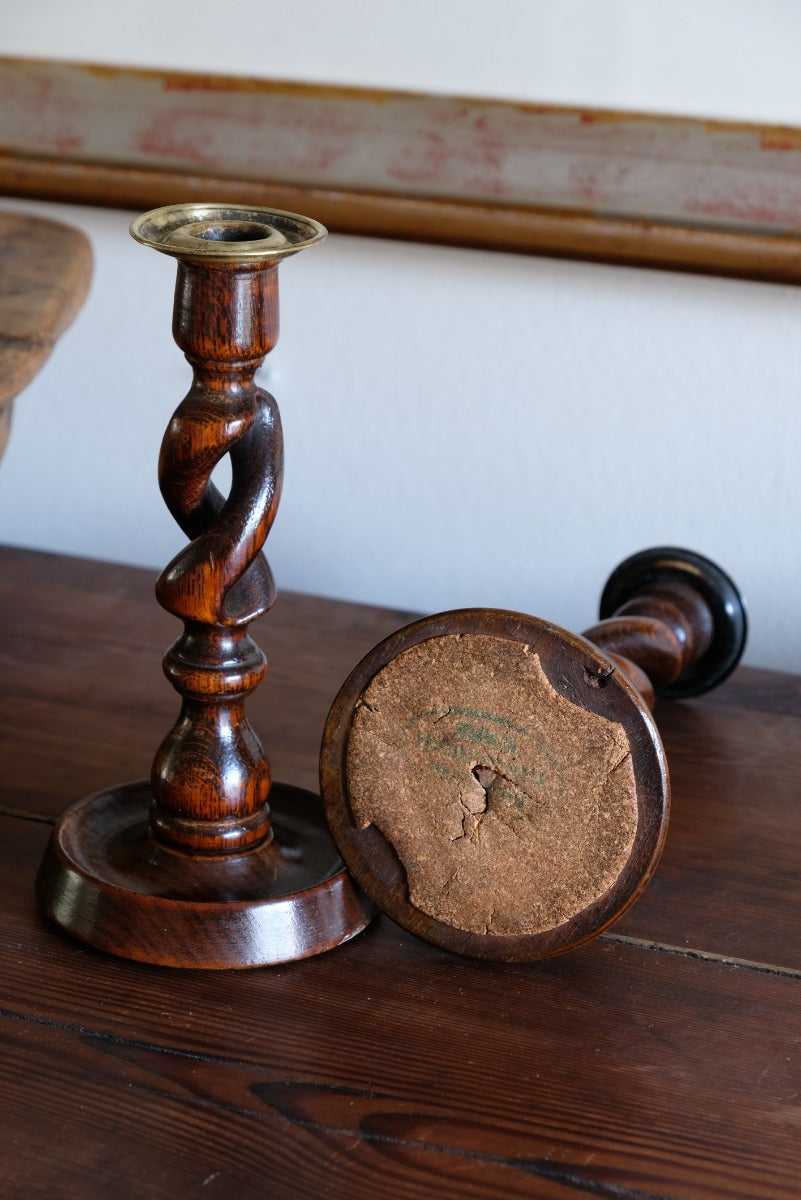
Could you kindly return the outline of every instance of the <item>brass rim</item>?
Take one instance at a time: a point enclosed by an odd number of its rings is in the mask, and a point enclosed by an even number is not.
[[[143,213],[131,223],[130,232],[135,241],[182,260],[227,263],[269,263],[287,257],[322,241],[328,233],[323,225],[311,218],[280,210],[257,206],[198,203],[189,203],[162,207]]]

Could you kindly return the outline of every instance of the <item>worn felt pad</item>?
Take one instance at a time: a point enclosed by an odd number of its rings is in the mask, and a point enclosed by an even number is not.
[[[346,767],[349,800],[355,824],[362,829],[373,823],[392,845],[406,873],[410,901],[416,908],[458,929],[483,934],[533,934],[556,927],[602,896],[620,875],[631,853],[637,826],[637,796],[628,738],[621,725],[589,712],[560,695],[547,678],[536,651],[523,643],[477,633],[431,638],[400,653],[373,677],[356,709],[347,746]]]

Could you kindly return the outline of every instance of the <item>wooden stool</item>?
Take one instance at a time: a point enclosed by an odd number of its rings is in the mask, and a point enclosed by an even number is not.
[[[635,556],[615,570],[604,592],[601,615],[611,618],[589,631],[618,657],[614,660],[591,642],[531,616],[490,610],[465,610],[428,617],[400,630],[371,651],[348,677],[334,703],[324,733],[321,757],[321,790],[333,835],[353,876],[375,904],[405,928],[439,946],[475,956],[508,960],[536,959],[577,947],[614,922],[637,900],[655,869],[667,830],[669,786],[664,752],[646,701],[620,668],[629,669],[646,691],[654,681],[681,696],[718,684],[740,659],[746,635],[745,608],[732,582],[710,561],[682,550],[661,549]]]
[[[32,381],[51,353],[57,339],[70,325],[85,300],[91,278],[92,256],[88,239],[78,230],[61,223],[13,211],[0,211],[0,458],[3,453],[9,434],[14,398]]]
[[[244,712],[244,700],[266,674],[266,658],[247,634],[247,624],[272,606],[276,586],[261,550],[276,513],[281,487],[284,448],[276,400],[257,386],[253,376],[278,337],[278,261],[323,239],[326,230],[310,219],[256,207],[177,205],[147,213],[131,225],[135,239],[178,260],[173,333],[194,370],[194,383],[166,430],[159,465],[161,494],[191,543],[166,567],[157,584],[158,602],[184,621],[184,632],[166,656],[163,669],[183,701],[177,722],[156,753],[150,780],[129,783],[88,798],[70,809],[57,824],[39,873],[37,889],[45,912],[72,935],[114,954],[164,965],[194,967],[249,967],[301,958],[336,946],[364,928],[373,911],[353,887],[326,829],[319,797],[295,787],[271,783],[269,765]],[[212,470],[227,452],[233,465],[230,494],[224,500],[211,481]]]

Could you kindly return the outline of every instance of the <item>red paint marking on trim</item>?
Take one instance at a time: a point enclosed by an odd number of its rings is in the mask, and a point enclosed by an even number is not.
[[[688,216],[704,216],[727,220],[739,225],[744,224],[761,227],[770,227],[778,233],[777,226],[786,226],[786,233],[801,229],[801,200],[791,200],[789,204],[778,199],[753,200],[746,197],[735,197],[688,200],[682,206],[682,212]]]
[[[797,132],[786,130],[766,130],[761,133],[760,140],[760,148],[764,150],[793,151],[801,151],[801,131]]]
[[[67,154],[84,148],[85,144],[85,139],[80,134],[67,132],[59,133],[57,132],[53,139],[53,147],[57,152]]]

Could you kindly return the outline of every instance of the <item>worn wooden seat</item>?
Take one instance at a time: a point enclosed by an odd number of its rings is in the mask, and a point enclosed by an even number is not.
[[[92,270],[92,256],[89,241],[80,231],[62,223],[13,211],[0,211],[0,457],[7,443],[14,399],[33,379],[49,356],[59,336],[69,327],[87,295]]]

